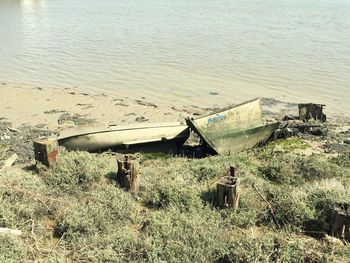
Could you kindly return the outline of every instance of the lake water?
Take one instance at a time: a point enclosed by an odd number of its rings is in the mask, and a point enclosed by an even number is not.
[[[64,88],[73,87],[102,92],[117,92],[126,96],[138,98],[142,96],[153,102],[204,105],[221,104],[237,102],[259,96],[270,97],[287,101],[311,101],[327,104],[329,111],[350,113],[350,0],[200,0],[50,0],[0,0],[0,81],[16,85]]]

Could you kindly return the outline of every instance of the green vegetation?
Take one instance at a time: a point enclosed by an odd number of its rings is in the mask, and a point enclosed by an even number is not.
[[[0,237],[0,262],[192,262],[348,262],[350,255],[350,245],[335,244],[313,232],[327,232],[330,212],[334,203],[341,201],[350,202],[350,166],[340,160],[350,160],[348,155],[327,159],[323,156],[302,157],[287,151],[282,154],[273,150],[279,142],[272,146],[231,156],[218,156],[201,159],[191,159],[159,155],[138,155],[141,160],[141,184],[138,198],[134,198],[119,188],[115,181],[116,161],[119,156],[108,154],[92,154],[81,152],[63,153],[60,163],[48,169],[41,167],[35,170],[14,168],[4,171],[0,176],[0,226],[19,229],[24,233],[21,237]],[[242,187],[240,204],[238,212],[217,209],[213,201],[217,179],[226,174],[229,165],[237,165]],[[306,147],[303,142],[280,142],[286,145]]]
[[[311,146],[307,143],[306,142],[294,137],[292,137],[285,139],[280,139],[272,142],[265,148],[272,150],[276,148],[277,147],[285,152],[292,152],[293,150],[302,149],[306,149],[310,147]]]

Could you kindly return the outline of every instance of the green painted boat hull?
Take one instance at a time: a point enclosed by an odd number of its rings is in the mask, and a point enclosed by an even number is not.
[[[237,153],[243,150],[250,149],[256,146],[262,142],[266,141],[270,138],[274,131],[278,127],[278,123],[264,124],[261,108],[260,100],[259,98],[236,106],[224,111],[212,114],[208,116],[200,118],[196,120],[190,119],[186,120],[189,127],[201,137],[201,138],[214,153],[225,155]]]

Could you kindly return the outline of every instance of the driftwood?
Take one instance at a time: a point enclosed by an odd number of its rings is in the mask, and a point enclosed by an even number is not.
[[[0,169],[0,171],[6,168],[7,167],[11,167],[15,162],[18,158],[18,155],[16,154],[12,154],[14,155],[10,155],[12,156],[6,160],[5,161],[3,165],[2,169]]]
[[[117,163],[118,168],[117,177],[117,181],[121,187],[125,189],[127,191],[136,196],[138,195],[139,185],[139,176],[140,178],[139,171],[140,166],[138,160],[131,160],[129,156],[125,156],[125,160],[118,160]]]
[[[235,211],[238,207],[240,194],[239,184],[240,184],[239,180],[236,176],[236,174],[235,167],[231,166],[229,170],[229,175],[227,176],[222,177],[217,184],[217,203],[220,208],[224,208],[229,207],[234,209]]]
[[[6,228],[0,228],[0,235],[9,235],[18,236],[22,235],[22,234],[21,230]]]
[[[333,213],[330,224],[330,235],[343,239],[350,241],[350,206],[347,204],[339,204],[334,207],[333,212]]]
[[[52,165],[52,164],[57,162],[59,158],[59,146],[57,140],[58,139],[50,138],[46,138],[48,139],[43,139],[35,140],[33,144],[34,145],[34,149],[35,157],[36,161],[40,162],[45,165],[48,166]]]

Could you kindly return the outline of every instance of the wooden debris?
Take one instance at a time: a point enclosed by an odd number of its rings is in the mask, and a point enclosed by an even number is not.
[[[4,168],[12,166],[18,158],[18,155],[16,154],[12,154],[11,157],[4,161],[4,162],[3,166],[1,170],[5,169]]]
[[[6,228],[2,228],[1,226],[0,230],[0,234],[2,235],[6,235],[21,236],[22,234],[21,230]]]
[[[231,166],[229,170],[229,175],[227,176],[222,177],[217,184],[217,203],[220,208],[225,208],[229,207],[234,209],[235,211],[238,207],[240,194],[239,184],[240,184],[239,180],[236,176],[236,174],[235,167]]]
[[[299,104],[299,119],[305,122],[311,120],[309,119],[318,120],[324,123],[326,120],[326,116],[323,112],[323,107],[326,105],[318,104],[309,103],[305,104]]]
[[[140,178],[139,170],[140,166],[138,160],[131,160],[130,156],[125,156],[125,160],[118,160],[117,162],[118,168],[117,177],[117,181],[121,187],[135,196],[139,195],[138,194],[139,186],[139,176]]]
[[[35,157],[36,161],[40,162],[45,165],[48,166],[52,165],[52,164],[57,162],[59,158],[59,146],[56,138],[47,138],[45,139],[41,139],[34,141],[34,149]]]
[[[333,213],[330,224],[330,235],[349,241],[350,241],[350,205],[348,204],[339,204],[334,207],[333,212]]]
[[[20,131],[16,129],[17,128],[11,127],[7,127],[8,130],[12,132],[18,133]]]

